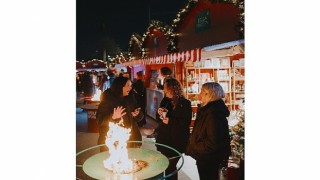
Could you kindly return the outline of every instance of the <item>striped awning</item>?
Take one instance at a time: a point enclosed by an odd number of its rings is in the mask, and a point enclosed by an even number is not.
[[[201,59],[201,49],[195,49],[191,50],[185,51],[180,52],[172,53],[160,56],[155,57],[145,58],[128,62],[123,63],[123,65],[128,66],[136,65],[139,64],[143,65],[160,64],[170,64],[178,62],[187,62],[191,61],[194,62]]]

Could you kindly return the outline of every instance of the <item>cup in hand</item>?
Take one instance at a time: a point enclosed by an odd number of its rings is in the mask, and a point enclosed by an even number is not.
[[[161,117],[162,119],[166,118],[167,112],[168,114],[168,109],[164,108],[162,108],[162,113]]]

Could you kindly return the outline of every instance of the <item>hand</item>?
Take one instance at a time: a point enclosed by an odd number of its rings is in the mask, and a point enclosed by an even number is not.
[[[140,112],[141,108],[137,108],[132,112],[130,113],[134,116],[132,117],[136,117]]]
[[[169,119],[170,118],[166,117],[162,119],[162,121],[164,124],[168,124],[169,123]]]
[[[161,107],[159,107],[157,111],[157,113],[161,116],[162,116],[164,109]]]
[[[119,108],[119,105],[116,109],[115,107],[113,113],[112,118],[113,120],[121,118],[122,116],[126,114],[126,112],[122,112],[126,109],[121,106]]]
[[[160,115],[160,119],[162,119],[166,118],[168,111],[166,108],[161,107],[159,108],[158,109],[158,114]]]

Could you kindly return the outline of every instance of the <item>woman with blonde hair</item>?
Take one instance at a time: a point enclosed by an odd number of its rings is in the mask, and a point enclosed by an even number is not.
[[[195,159],[198,170],[199,175],[201,180],[219,180],[219,166],[222,162],[227,160],[231,153],[230,142],[230,138],[228,125],[227,118],[230,113],[222,98],[226,97],[220,84],[215,82],[209,82],[204,84],[203,85],[199,97],[202,106],[198,108],[197,116],[195,122],[192,134],[190,135],[189,142],[187,147],[186,154],[189,155]]]

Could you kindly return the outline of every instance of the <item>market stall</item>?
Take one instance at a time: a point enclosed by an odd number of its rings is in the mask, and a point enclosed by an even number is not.
[[[101,60],[93,59],[94,60],[87,61],[85,64],[85,68],[82,70],[87,71],[98,71],[96,72],[102,71],[106,71],[107,69],[106,62],[105,62]]]

